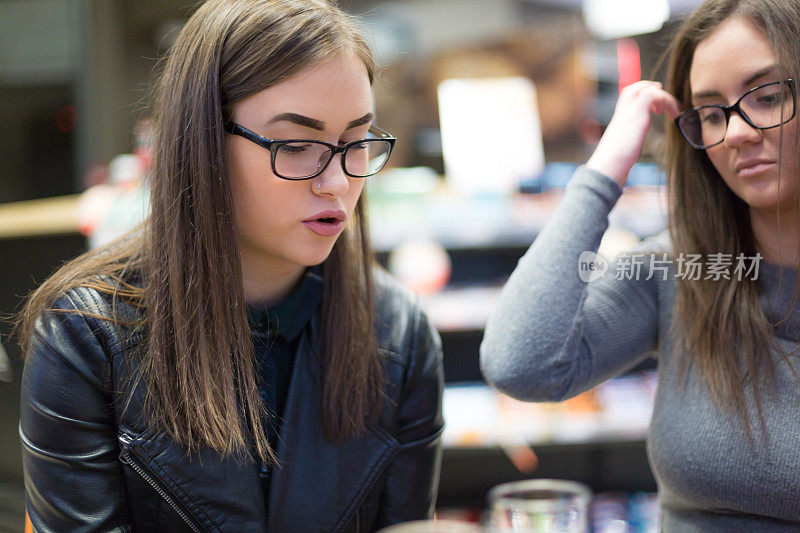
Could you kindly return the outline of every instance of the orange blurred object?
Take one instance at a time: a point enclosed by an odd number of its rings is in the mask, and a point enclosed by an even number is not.
[[[503,446],[503,449],[509,459],[512,463],[521,473],[530,474],[538,468],[539,464],[539,458],[533,449],[527,445],[519,445],[515,446]]]
[[[594,390],[589,390],[579,395],[564,401],[563,404],[563,410],[570,412],[599,412],[601,408],[597,401]]]

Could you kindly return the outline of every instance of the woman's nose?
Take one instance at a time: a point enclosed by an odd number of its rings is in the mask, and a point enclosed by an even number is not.
[[[343,196],[349,189],[349,180],[347,176],[343,171],[341,161],[343,154],[339,153],[334,155],[323,172],[313,181],[318,181],[314,186],[316,194],[325,194],[336,197]]]
[[[727,127],[725,139],[725,143],[729,146],[736,147],[746,143],[755,143],[760,141],[762,137],[762,131],[750,125],[743,119],[739,113],[733,112],[730,116]]]

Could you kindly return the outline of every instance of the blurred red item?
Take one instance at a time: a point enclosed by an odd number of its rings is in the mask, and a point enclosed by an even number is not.
[[[63,106],[58,112],[56,116],[56,123],[59,130],[64,133],[67,133],[71,131],[76,127],[78,115],[77,110],[74,106]]]
[[[641,64],[639,47],[636,41],[632,38],[624,38],[617,41],[618,72],[619,74],[619,89],[620,91],[625,87],[641,80]]]
[[[107,163],[103,161],[96,161],[89,165],[83,176],[83,183],[84,189],[87,189],[98,184],[107,183],[109,175],[109,171]]]
[[[152,147],[154,138],[153,121],[151,117],[145,117],[137,121],[134,128],[135,144],[134,153],[141,159],[143,174],[149,171],[152,161]]]

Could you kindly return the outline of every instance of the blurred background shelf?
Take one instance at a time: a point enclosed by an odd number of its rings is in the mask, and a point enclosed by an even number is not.
[[[381,191],[382,176],[378,175],[369,185],[370,224],[372,228],[372,243],[378,253],[387,253],[410,241],[425,239],[436,242],[452,252],[509,249],[527,249],[544,226],[561,200],[568,178],[561,179],[557,185],[538,192],[519,193],[508,196],[487,194],[469,195],[457,192],[445,185],[439,185],[424,193],[414,190],[406,193],[396,192],[389,194]],[[666,206],[665,189],[661,183],[662,177],[650,164],[640,163],[633,168],[643,167],[649,170],[638,170],[649,178],[630,181],[625,193],[609,215],[609,226],[615,230],[624,231],[640,239],[658,233],[666,224]],[[550,167],[576,169],[577,165],[567,165],[563,163],[550,163],[545,166],[545,175]],[[392,169],[396,175],[404,169]]]
[[[640,439],[602,441],[572,444],[557,444],[534,446],[540,464],[533,474],[520,472],[501,447],[446,447],[444,451],[438,505],[442,507],[461,507],[482,508],[486,505],[485,495],[492,486],[509,481],[538,477],[576,480],[587,484],[596,493],[610,491],[634,492],[639,491],[653,492],[657,488],[648,464],[645,441]]]
[[[78,202],[80,195],[75,194],[56,197],[0,204],[0,239],[20,237],[31,237],[43,235],[60,235],[78,233]]]

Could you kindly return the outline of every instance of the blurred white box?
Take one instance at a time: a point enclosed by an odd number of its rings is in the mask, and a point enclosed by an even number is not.
[[[521,77],[477,79],[447,79],[438,86],[438,97],[443,154],[447,181],[457,190],[468,193],[493,193],[506,194],[516,191],[520,180],[540,176],[544,167],[544,153],[535,86],[529,79]]]

